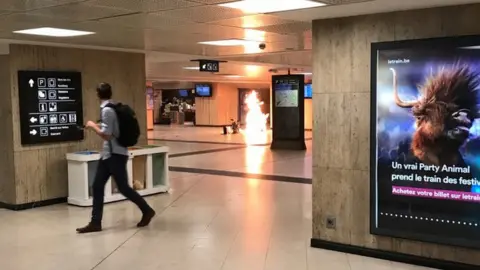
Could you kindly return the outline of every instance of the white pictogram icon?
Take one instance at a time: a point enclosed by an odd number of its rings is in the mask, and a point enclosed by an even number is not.
[[[46,97],[47,95],[45,90],[38,90],[38,98],[41,99],[46,99]]]
[[[48,110],[51,112],[56,112],[57,110],[57,103],[55,102],[51,102],[50,101]]]
[[[59,119],[59,123],[67,123],[67,114],[60,114]]]
[[[56,79],[54,78],[49,78],[48,81],[48,87],[51,88],[55,88],[56,86]]]
[[[48,98],[51,100],[56,100],[57,98],[57,94],[56,90],[49,90],[48,93]]]
[[[38,87],[46,87],[46,79],[44,78],[38,78]]]
[[[42,112],[47,112],[47,103],[39,103],[39,111]]]
[[[39,120],[39,122],[41,125],[48,124],[48,119],[47,115],[40,115]]]
[[[76,123],[77,121],[76,114],[69,114],[69,122],[72,123]]]
[[[49,122],[52,124],[57,124],[58,122],[58,118],[56,114],[51,114],[49,117]]]
[[[40,128],[40,136],[44,137],[48,136],[48,128],[44,127],[46,128]]]

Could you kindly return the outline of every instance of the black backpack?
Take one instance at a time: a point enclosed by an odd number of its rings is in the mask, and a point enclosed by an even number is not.
[[[138,121],[136,115],[135,111],[129,106],[121,103],[113,104],[109,103],[106,107],[112,108],[116,113],[118,121],[119,127],[119,133],[120,133],[118,138],[116,138],[119,144],[124,147],[130,147],[135,145],[138,143],[138,139],[140,135],[140,129]]]

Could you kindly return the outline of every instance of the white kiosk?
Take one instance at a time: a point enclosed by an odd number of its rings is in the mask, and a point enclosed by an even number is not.
[[[169,191],[168,165],[168,156],[169,148],[165,146],[149,145],[129,148],[129,159],[127,165],[127,170],[129,178],[129,183],[140,195],[144,196],[161,193],[165,193]],[[82,206],[92,206],[92,190],[91,188],[100,157],[100,153],[95,151],[80,151],[82,152],[68,153],[66,156],[68,163],[68,203],[73,205]],[[119,193],[116,187],[115,182],[111,179],[106,183],[105,198],[105,203],[123,200],[126,198]]]

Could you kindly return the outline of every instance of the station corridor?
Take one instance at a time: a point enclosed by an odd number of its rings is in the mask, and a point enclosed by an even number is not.
[[[130,201],[105,205],[104,232],[86,235],[77,235],[74,229],[88,221],[91,208],[80,208],[64,204],[17,212],[0,209],[0,265],[2,270],[131,270],[155,270],[159,269],[178,270],[382,270],[411,270],[424,268],[318,249],[310,248],[312,212],[311,191],[311,156],[312,142],[307,139],[307,152],[272,152],[268,146],[244,146],[240,137],[226,138],[216,134],[219,129],[204,129],[203,133],[211,132],[210,139],[205,134],[203,142],[185,142],[178,138],[165,136],[166,129],[149,134],[156,138],[163,134],[166,141],[151,140],[151,143],[168,145],[171,150],[170,167],[171,192],[167,195],[152,196],[147,199],[155,208],[158,214],[149,228],[137,229],[135,225],[141,215]]]

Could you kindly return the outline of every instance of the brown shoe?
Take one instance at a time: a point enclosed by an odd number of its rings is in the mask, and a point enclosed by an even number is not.
[[[89,233],[98,232],[102,231],[102,226],[97,224],[91,223],[88,224],[88,225],[82,228],[80,228],[76,229],[77,233],[82,234]]]
[[[141,221],[137,224],[137,227],[144,227],[148,226],[151,221],[156,214],[156,213],[152,208],[152,210],[148,212],[143,214]]]

